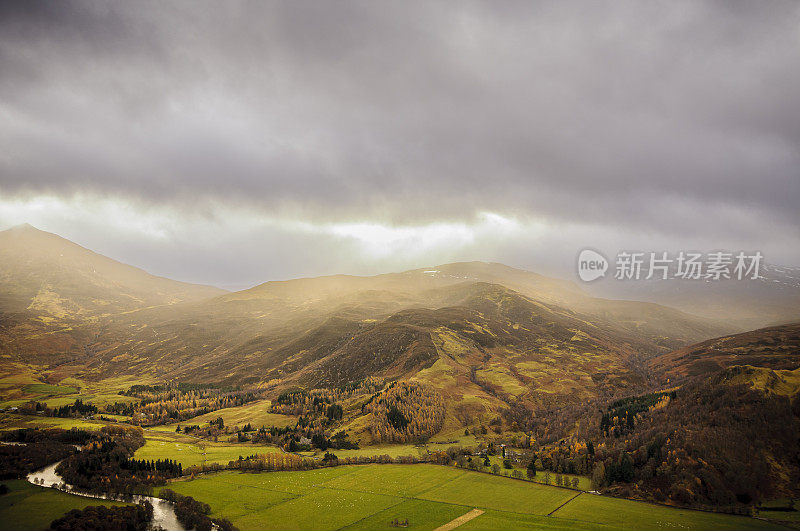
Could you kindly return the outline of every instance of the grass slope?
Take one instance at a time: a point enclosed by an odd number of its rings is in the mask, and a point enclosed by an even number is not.
[[[650,363],[652,369],[676,381],[687,377],[714,374],[722,369],[736,365],[748,365],[756,367],[764,367],[776,370],[797,368],[797,353],[800,348],[800,323],[763,328],[742,333],[715,338],[695,344],[655,357]]]
[[[155,434],[151,432],[146,432],[146,444],[138,449],[133,457],[137,459],[153,460],[169,458],[181,463],[185,467],[204,464],[217,463],[227,464],[230,460],[236,460],[240,456],[244,457],[254,454],[275,453],[281,451],[274,446],[209,442],[196,440],[186,437],[175,437],[170,434]]]
[[[3,482],[9,487],[9,493],[0,497],[0,527],[10,531],[40,530],[48,528],[51,522],[73,509],[82,509],[88,506],[106,505],[104,506],[126,505],[122,503],[70,495],[53,489],[34,486],[24,480],[7,480]]]
[[[56,428],[69,429],[74,427],[89,430],[98,430],[103,426],[110,423],[80,419],[38,416],[24,415],[20,415],[8,413],[0,413],[0,431],[24,428],[38,428],[42,429],[51,428]]]
[[[237,426],[242,427],[249,423],[255,428],[275,426],[279,427],[294,426],[298,420],[296,416],[270,413],[269,409],[271,402],[267,400],[260,400],[240,406],[222,409],[181,422],[170,424],[169,428],[174,432],[176,426],[195,425],[203,425],[221,417],[226,426]]]

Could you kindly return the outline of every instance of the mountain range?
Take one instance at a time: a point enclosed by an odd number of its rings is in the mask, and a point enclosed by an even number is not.
[[[12,363],[33,366],[51,382],[72,375],[91,380],[131,375],[142,381],[174,380],[256,385],[272,389],[339,386],[371,376],[422,381],[440,390],[457,411],[481,415],[521,402],[535,408],[557,399],[580,400],[629,394],[661,386],[665,374],[678,378],[724,364],[714,343],[689,345],[742,331],[738,322],[686,312],[656,303],[593,297],[573,283],[494,263],[466,262],[367,277],[343,275],[269,282],[236,293],[159,277],[100,255],[56,235],[22,225],[0,233],[0,355]],[[714,360],[701,354],[713,350]]]

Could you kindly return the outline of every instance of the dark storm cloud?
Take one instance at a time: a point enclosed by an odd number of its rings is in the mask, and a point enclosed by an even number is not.
[[[210,201],[320,221],[372,220],[405,223],[473,219],[477,212],[490,211],[517,218],[544,218],[554,223],[595,223],[613,229],[640,229],[676,237],[704,231],[710,240],[745,235],[750,243],[780,230],[792,244],[798,242],[800,180],[800,4],[794,2],[302,2],[21,2],[3,2],[0,19],[0,194],[7,197],[91,192],[191,210]]]

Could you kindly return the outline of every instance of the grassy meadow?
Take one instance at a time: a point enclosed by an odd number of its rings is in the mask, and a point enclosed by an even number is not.
[[[142,381],[129,377],[108,378],[100,381],[86,381],[70,376],[57,375],[33,366],[12,362],[0,370],[0,408],[8,408],[34,401],[46,403],[50,407],[57,407],[73,403],[77,398],[99,407],[116,402],[130,402],[138,400],[118,393],[136,383],[143,383]]]
[[[772,525],[752,518],[703,512],[655,505],[642,502],[587,494],[583,494],[554,513],[553,517],[581,520],[591,520],[611,526],[638,529],[658,527],[687,527],[698,529],[732,530],[737,529],[762,529],[775,528]]]
[[[268,400],[259,400],[240,406],[221,409],[204,415],[198,416],[186,421],[170,424],[163,427],[172,431],[178,426],[193,425],[205,425],[221,416],[226,426],[237,426],[242,427],[249,423],[255,428],[274,426],[278,427],[293,426],[297,423],[297,417],[289,415],[283,415],[268,412],[272,402]]]
[[[23,428],[38,428],[42,429],[55,428],[69,429],[74,427],[89,430],[97,430],[108,423],[101,421],[97,421],[74,418],[64,418],[26,415],[19,415],[11,413],[0,413],[0,430],[7,430]]]
[[[213,515],[227,518],[241,530],[266,528],[289,529],[372,529],[389,527],[393,520],[408,520],[410,529],[434,529],[477,508],[485,512],[460,526],[464,529],[502,529],[525,528],[568,529],[643,529],[661,527],[674,527],[692,529],[774,529],[773,524],[748,518],[669,508],[638,502],[611,498],[443,466],[419,464],[415,465],[367,465],[335,467],[301,472],[240,473],[231,471],[200,476],[170,483],[169,488],[210,504]]]
[[[146,444],[138,449],[133,457],[137,459],[153,460],[169,458],[180,463],[185,467],[196,465],[215,463],[227,464],[230,460],[236,460],[240,456],[246,457],[247,455],[280,452],[275,446],[227,443],[199,440],[178,434],[160,433],[147,430],[145,434]]]
[[[67,494],[54,489],[35,486],[21,479],[1,481],[10,488],[8,493],[0,497],[0,527],[10,531],[37,531],[48,528],[51,522],[73,509],[82,509],[88,506],[104,505],[109,506],[125,504],[117,502],[94,499]]]

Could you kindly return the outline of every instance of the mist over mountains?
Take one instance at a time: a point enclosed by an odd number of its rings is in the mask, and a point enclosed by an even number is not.
[[[678,348],[742,329],[739,322],[714,311],[689,313],[654,303],[592,297],[574,283],[494,263],[456,263],[367,277],[341,275],[265,283],[242,291],[233,292],[161,278],[94,253],[56,235],[22,225],[0,233],[2,322],[0,347],[5,358],[95,379],[129,374],[147,378],[256,384],[279,388],[291,386],[338,386],[370,376],[423,379],[445,389],[468,389],[490,401],[524,400],[535,403],[554,395],[575,397],[605,395],[645,388],[653,376],[648,360]],[[776,298],[768,316],[790,318],[797,307]]]
[[[598,296],[648,301],[670,306],[691,314],[724,321],[741,330],[748,330],[768,326],[800,321],[800,268],[765,263],[760,266],[758,279],[685,280],[676,278],[629,281],[619,281],[607,277],[587,286],[587,290]]]

